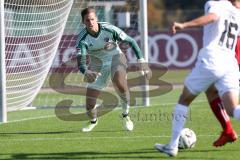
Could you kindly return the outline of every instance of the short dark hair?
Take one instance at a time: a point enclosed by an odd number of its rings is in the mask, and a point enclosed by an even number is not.
[[[92,12],[96,13],[96,10],[92,7],[88,7],[84,9],[81,11],[82,22],[84,19],[85,15],[86,15]]]

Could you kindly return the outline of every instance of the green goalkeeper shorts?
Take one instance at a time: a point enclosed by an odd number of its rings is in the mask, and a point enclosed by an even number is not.
[[[87,87],[89,88],[98,89],[96,90],[101,90],[106,87],[107,87],[110,79],[111,77],[113,80],[114,75],[116,71],[122,71],[126,72],[127,66],[127,61],[125,55],[121,53],[122,54],[119,54],[113,55],[111,63],[102,63],[102,65],[97,65],[99,66],[93,65],[98,63],[90,62],[93,64],[90,64],[90,70],[95,71],[101,73],[101,76],[98,76],[95,82],[91,83],[89,83]]]

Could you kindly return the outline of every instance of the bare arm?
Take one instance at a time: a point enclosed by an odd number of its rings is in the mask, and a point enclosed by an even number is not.
[[[172,26],[172,33],[175,34],[177,30],[181,30],[187,28],[191,28],[201,26],[203,26],[209,23],[211,23],[217,20],[218,18],[218,16],[214,13],[209,13],[209,14],[202,16],[187,22],[182,23],[174,22]]]

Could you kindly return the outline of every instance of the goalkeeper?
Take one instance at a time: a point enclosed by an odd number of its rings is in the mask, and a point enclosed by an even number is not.
[[[102,89],[106,87],[110,78],[111,78],[114,87],[119,96],[121,101],[121,105],[123,109],[122,115],[124,122],[125,128],[130,131],[133,130],[133,123],[129,116],[129,108],[130,96],[127,84],[126,71],[127,65],[127,61],[125,56],[119,47],[118,42],[127,42],[131,46],[135,53],[141,68],[143,74],[145,74],[146,78],[150,79],[152,75],[151,71],[146,64],[143,57],[140,49],[137,44],[135,40],[127,35],[127,34],[117,27],[107,23],[98,21],[95,9],[91,7],[83,9],[81,13],[82,21],[85,26],[79,33],[78,38],[76,45],[77,51],[77,57],[78,67],[81,73],[84,74],[84,81],[88,83],[86,94],[86,106],[87,114],[90,120],[82,129],[83,132],[88,132],[92,130],[98,123],[97,116],[97,112],[96,103],[97,99],[100,94]],[[90,57],[88,62],[87,57]]]

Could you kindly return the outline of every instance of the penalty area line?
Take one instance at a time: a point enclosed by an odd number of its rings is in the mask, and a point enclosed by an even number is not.
[[[46,116],[42,116],[38,117],[26,118],[18,120],[15,120],[9,121],[6,123],[5,124],[9,123],[13,123],[26,121],[40,119],[53,118],[57,116],[55,115],[50,115]]]

